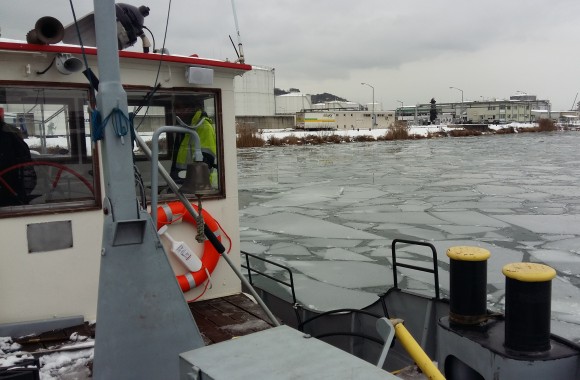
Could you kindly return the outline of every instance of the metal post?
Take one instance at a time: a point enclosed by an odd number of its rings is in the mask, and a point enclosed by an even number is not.
[[[231,2],[233,13],[235,24],[238,42],[239,56],[239,62],[243,64],[245,61],[245,59],[243,51],[243,47],[239,30],[238,23],[237,14],[235,5],[234,0],[231,0]]]
[[[104,138],[102,142],[102,166],[105,184],[103,235],[99,281],[96,336],[94,354],[94,379],[163,378],[179,378],[179,354],[205,345],[177,282],[152,220],[147,211],[140,208],[135,189],[131,138],[127,128],[127,135],[116,134],[120,130],[109,123],[104,127]],[[98,109],[103,120],[108,116],[117,113],[123,128],[128,126],[127,96],[121,85],[114,0],[94,0],[94,16],[100,78],[97,101]]]
[[[463,104],[464,106],[463,90],[456,87],[449,86],[450,89],[455,89],[461,92],[461,110],[460,108],[461,116],[461,120],[462,124],[464,122],[463,117],[463,113],[464,109]]]
[[[402,101],[398,100],[395,100],[401,104],[401,111],[400,113],[402,114],[404,106],[404,103]]]
[[[151,218],[155,226],[157,225],[158,182],[158,169],[159,165],[158,158],[158,150],[159,152],[158,140],[161,133],[168,133],[173,132],[177,133],[190,134],[190,139],[194,141],[195,151],[194,161],[202,161],[202,152],[201,152],[199,135],[192,129],[176,126],[164,126],[158,128],[154,133],[152,137],[151,160],[152,169],[151,172]],[[175,192],[178,193],[179,189]]]
[[[370,87],[372,90],[372,123],[371,121],[372,128],[375,128],[376,126],[375,106],[375,98],[374,87],[371,85],[367,83],[361,82],[361,85],[365,85]]]
[[[146,156],[151,160],[153,169],[157,167],[158,171],[172,191],[176,194],[189,213],[196,219],[198,215],[185,195],[179,191],[179,187],[173,180],[170,175],[163,166],[157,160],[158,152],[152,152],[140,135],[136,132],[136,141]],[[224,248],[221,244],[217,245],[219,241],[210,237],[211,232],[206,224],[205,229],[206,236],[244,285],[250,292],[257,302],[267,315],[275,327],[281,325],[276,318],[252,286],[237,267],[228,256]],[[157,198],[153,199],[153,194],[152,192],[151,210],[152,220],[157,221]],[[157,173],[152,173],[152,191],[157,188]],[[154,142],[153,147],[158,145]],[[166,129],[164,131],[172,131]]]

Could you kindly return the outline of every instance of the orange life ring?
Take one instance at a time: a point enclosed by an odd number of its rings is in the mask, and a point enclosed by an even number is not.
[[[178,282],[182,291],[186,292],[208,280],[208,272],[211,274],[217,265],[220,257],[220,254],[209,240],[205,240],[204,247],[203,256],[201,257],[202,267],[198,272],[188,272],[182,275],[176,276]],[[182,220],[191,224],[197,226],[196,221],[181,202],[175,201],[158,207],[157,212],[158,217],[157,224],[157,230],[164,225],[173,223]],[[219,225],[217,222],[206,210],[202,209],[202,215],[205,223],[216,236],[221,243],[221,237]],[[192,204],[195,211],[198,212],[197,206]]]

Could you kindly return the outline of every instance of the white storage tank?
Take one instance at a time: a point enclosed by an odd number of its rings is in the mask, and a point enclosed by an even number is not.
[[[292,92],[287,94],[276,96],[275,100],[276,102],[276,114],[294,114],[305,109],[311,109],[312,107],[310,94],[305,94],[297,92]]]
[[[234,80],[235,106],[235,116],[273,116],[275,113],[274,88],[275,84],[275,68],[260,66],[252,66],[252,70],[244,73],[242,76],[236,76]]]
[[[378,102],[375,102],[374,105],[374,109],[375,112],[379,111],[383,111],[382,106],[382,104]],[[373,103],[366,103],[365,106],[370,111],[372,111],[373,109]]]
[[[360,108],[358,103],[347,101],[329,101],[325,103],[327,109],[346,109],[357,110]]]

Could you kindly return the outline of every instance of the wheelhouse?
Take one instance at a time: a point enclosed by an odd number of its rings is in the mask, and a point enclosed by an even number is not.
[[[0,166],[0,187],[4,198],[0,206],[0,240],[4,246],[0,264],[0,298],[4,304],[0,311],[0,324],[80,315],[87,319],[95,318],[103,217],[104,176],[101,169],[103,157],[98,137],[104,124],[115,129],[118,124],[102,122],[119,115],[97,115],[94,111],[98,84],[97,49],[66,45],[34,45],[8,40],[0,40],[0,107],[9,137],[19,136],[29,148],[29,158],[7,161]],[[214,172],[215,179],[201,201],[231,236],[232,245],[238,245],[238,219],[227,217],[232,209],[237,216],[237,183],[234,124],[233,79],[251,68],[247,65],[192,57],[120,51],[121,78],[127,97],[132,128],[116,131],[129,144],[133,144],[133,164],[135,168],[135,184],[141,205],[146,208],[151,198],[151,163],[145,151],[131,137],[135,132],[150,146],[151,136],[160,127],[192,123],[191,116],[187,116],[188,107],[202,109],[204,116],[215,132]],[[160,136],[158,161],[177,182],[183,181],[183,172],[175,168],[183,134],[167,133]],[[218,266],[213,276],[221,285],[208,290],[205,296],[233,292],[240,288],[239,280],[224,281],[232,275]],[[166,202],[178,199],[161,178],[158,187],[159,202]],[[182,240],[191,240],[191,226],[179,226],[171,234]],[[53,63],[63,60],[73,62],[75,70],[63,71]],[[32,178],[24,188],[13,185],[15,179],[26,177],[25,172]],[[193,289],[185,295],[189,299],[200,296],[202,289]],[[193,248],[200,249],[195,241],[188,241]],[[175,268],[180,267],[170,256],[170,261]],[[192,201],[198,200],[191,194]]]

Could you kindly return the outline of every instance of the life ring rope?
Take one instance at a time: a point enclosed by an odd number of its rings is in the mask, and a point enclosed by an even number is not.
[[[220,221],[215,220],[216,223],[219,229],[220,233],[223,233],[226,238],[228,242],[228,247],[226,253],[229,254],[231,250],[232,246],[231,243],[231,239],[225,230],[222,228],[220,223],[218,222]]]
[[[162,224],[169,225],[176,223],[181,221],[187,211],[184,206],[184,213],[173,215],[173,212],[169,206],[166,204],[158,207],[163,207],[167,215],[171,215],[170,219]],[[227,252],[229,254],[232,248],[231,243],[231,239],[227,233],[222,227],[218,220],[214,220],[219,230],[216,234],[215,230],[214,232],[217,238],[218,233],[223,233],[228,241],[228,245]],[[196,212],[198,211],[197,205],[192,204]],[[206,211],[202,209],[202,215],[204,215],[204,221],[206,212]],[[158,227],[161,227],[158,221]],[[213,218],[208,214],[210,218]],[[158,213],[159,216],[159,210]]]
[[[210,278],[220,258],[220,254],[209,240],[205,240],[203,254],[201,258],[202,268],[196,272],[187,272],[182,275],[177,275],[176,278],[181,289],[184,293],[197,287],[207,281],[205,288],[202,293],[204,293],[210,283]],[[176,201],[158,207],[157,212],[158,217],[157,224],[157,230],[164,225],[173,224],[179,222],[186,222],[197,227],[195,219],[181,202]],[[202,209],[202,215],[204,222],[214,234],[221,243],[222,236],[221,231],[225,235],[229,243],[228,254],[231,249],[231,240],[217,221],[204,209]],[[191,204],[195,211],[198,212],[197,204]],[[201,296],[200,294],[196,299]]]

